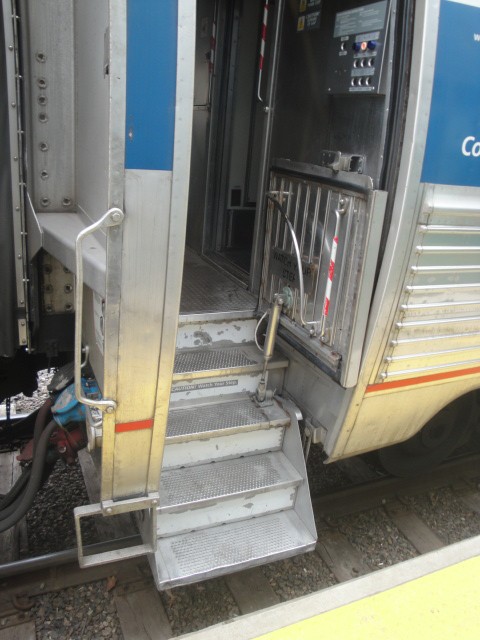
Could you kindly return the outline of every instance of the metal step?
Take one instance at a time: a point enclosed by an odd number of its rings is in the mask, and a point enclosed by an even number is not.
[[[157,531],[159,536],[172,535],[222,523],[254,517],[261,514],[287,509],[293,506],[296,487],[302,482],[302,478],[282,452],[273,452],[167,471],[162,472],[160,486],[160,505],[157,510],[158,516],[158,527]]]
[[[192,321],[187,318],[180,316],[177,334],[177,349],[206,347],[211,345],[224,346],[231,346],[235,344],[253,343],[254,339],[254,333],[257,322],[257,318],[236,318],[233,320],[212,320],[209,315],[203,320]]]
[[[163,469],[168,469],[236,457],[249,454],[277,450],[281,448],[283,439],[283,428],[290,424],[290,418],[276,401],[269,407],[259,408],[249,396],[240,396],[233,399],[205,404],[171,409],[169,413],[166,442],[163,461]]]
[[[220,377],[245,374],[249,375],[261,372],[263,365],[263,359],[262,354],[255,345],[240,345],[235,347],[224,347],[180,350],[176,352],[173,377],[173,382],[182,381],[188,381],[206,378]],[[269,369],[287,368],[289,360],[276,354],[269,363]]]
[[[187,401],[196,402],[211,398],[219,400],[226,395],[231,395],[233,391],[238,394],[251,394],[255,392],[263,365],[263,356],[256,346],[250,344],[233,347],[210,347],[199,349],[183,349],[177,351],[171,391],[171,406]],[[283,356],[275,354],[269,364],[269,387],[280,393],[283,386],[284,371],[288,365],[288,360]]]
[[[158,540],[158,550],[151,558],[152,567],[158,589],[163,589],[194,582],[295,555],[299,553],[312,550],[315,546],[316,538],[308,530],[293,510],[270,514],[244,521],[227,524]]]
[[[290,418],[275,400],[272,405],[267,407],[258,407],[249,395],[222,401],[171,409],[169,413],[166,440],[167,444],[188,440],[201,439],[245,431],[251,431],[259,429],[267,429],[274,426],[288,426]]]

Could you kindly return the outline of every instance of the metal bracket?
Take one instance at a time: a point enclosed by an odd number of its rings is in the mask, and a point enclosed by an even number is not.
[[[337,151],[323,150],[320,154],[319,165],[329,168],[336,173],[340,171],[354,172],[357,173],[363,173],[366,157],[362,155],[354,154],[347,154]]]
[[[119,501],[106,501],[101,504],[91,504],[74,508],[74,514],[79,566],[83,568],[105,564],[119,560],[137,557],[155,552],[157,548],[157,508],[159,501],[159,496],[155,493],[145,497]],[[81,520],[88,517],[99,516],[112,516],[133,511],[147,511],[146,516],[149,520],[149,526],[144,528],[149,539],[144,544],[88,555],[84,555],[81,527]]]
[[[103,429],[103,419],[101,411],[94,407],[86,407],[86,415],[87,447],[91,453],[94,449],[102,447]]]
[[[125,215],[121,209],[115,207],[110,209],[96,222],[82,230],[77,236],[75,245],[76,255],[76,276],[75,309],[74,374],[75,390],[75,394],[78,401],[87,406],[95,407],[102,411],[109,413],[113,413],[116,408],[116,401],[109,399],[96,400],[87,398],[83,394],[81,383],[82,353],[82,326],[83,304],[83,266],[82,243],[85,238],[98,230],[120,225],[123,222]],[[85,351],[88,357],[88,345],[85,345]]]

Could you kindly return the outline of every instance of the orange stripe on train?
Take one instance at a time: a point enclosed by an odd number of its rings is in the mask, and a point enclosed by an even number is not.
[[[369,385],[366,389],[366,394],[393,389],[397,389],[432,382],[443,381],[480,373],[480,366],[478,367],[450,372],[445,372],[436,374],[432,374],[416,378],[406,379]]]

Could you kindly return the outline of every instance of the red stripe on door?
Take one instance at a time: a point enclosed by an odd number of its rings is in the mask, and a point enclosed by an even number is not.
[[[150,429],[153,427],[153,418],[148,420],[139,421],[124,423],[117,423],[115,427],[115,432],[118,433]]]

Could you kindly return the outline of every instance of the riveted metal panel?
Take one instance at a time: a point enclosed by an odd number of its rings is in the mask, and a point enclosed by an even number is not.
[[[10,345],[30,347],[28,291],[27,256],[25,237],[25,223],[23,134],[21,116],[22,107],[21,98],[19,18],[16,3],[11,0],[2,0],[3,43],[2,48],[5,102],[3,108],[8,110],[3,115],[6,138],[4,164],[5,172],[3,176],[5,191],[3,195],[5,208],[4,215],[8,215],[10,219],[5,228],[6,238],[10,245],[5,254],[6,259],[13,248],[14,259],[9,266],[13,267],[15,291],[10,290],[5,301],[7,308],[13,304],[16,308],[16,332],[12,325],[9,332],[15,342]]]
[[[72,211],[76,205],[75,171],[75,118],[80,113],[77,100],[83,97],[75,94],[74,29],[74,0],[36,0],[32,2],[22,1],[22,24],[29,39],[24,39],[25,92],[29,116],[25,126],[29,151],[28,160],[30,170],[28,174],[29,191],[35,209],[39,211]]]
[[[113,33],[110,24],[109,3],[105,0],[87,0],[80,3],[74,3],[76,96],[76,137],[75,141],[76,163],[76,179],[78,206],[79,210],[84,212],[89,220],[97,221],[109,207],[109,184],[112,174],[109,155],[111,140],[111,128],[117,125],[111,121],[111,112],[109,108],[110,94],[115,102],[123,96],[116,93],[117,84],[113,75],[116,67],[124,83],[126,74],[118,66],[120,60],[110,60],[109,75],[105,73],[105,57],[108,53],[105,34],[110,33],[110,41],[117,40],[119,34]]]
[[[17,330],[15,320],[16,297],[15,282],[15,270],[14,224],[12,196],[12,172],[10,146],[10,128],[9,123],[12,109],[9,105],[9,93],[3,90],[0,106],[0,143],[2,150],[0,161],[0,223],[1,227],[0,242],[0,269],[3,275],[0,281],[0,303],[2,310],[2,316],[0,330],[0,355],[10,357],[14,355],[17,341]],[[13,53],[7,46],[13,46],[13,39],[8,45],[4,37],[12,30],[4,29],[5,12],[0,13],[0,85],[7,88],[7,60],[9,55],[13,58]],[[6,17],[11,20],[11,9]]]

